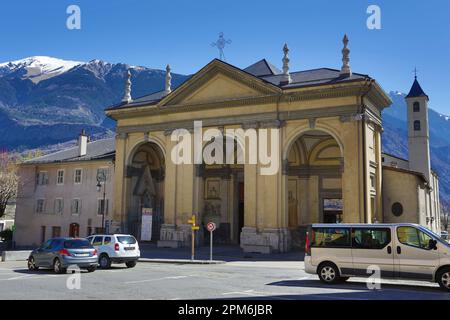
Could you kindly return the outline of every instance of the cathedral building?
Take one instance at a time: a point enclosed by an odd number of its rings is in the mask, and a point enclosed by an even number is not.
[[[422,224],[434,230],[439,230],[439,211],[438,178],[430,166],[427,108],[428,99],[416,80],[407,98],[408,112],[410,160],[397,159],[381,152],[382,111],[392,103],[389,97],[376,80],[365,74],[353,72],[350,67],[348,41],[345,36],[341,69],[321,68],[311,70],[291,71],[289,65],[289,48],[284,45],[281,71],[265,58],[243,69],[215,58],[176,89],[172,89],[170,70],[168,65],[165,89],[133,100],[131,96],[132,82],[128,76],[123,102],[106,109],[107,116],[117,121],[113,164],[110,170],[109,208],[106,219],[109,232],[129,232],[144,240],[154,241],[162,247],[190,246],[191,229],[188,220],[195,214],[200,227],[198,240],[204,238],[206,222],[213,221],[218,226],[214,238],[217,243],[237,244],[246,252],[284,252],[302,246],[307,225],[313,223],[366,223],[407,221]],[[268,164],[260,156],[256,162],[246,161],[255,155],[249,145],[236,142],[230,144],[243,154],[244,161],[216,162],[203,158],[198,161],[174,161],[174,157],[195,158],[194,154],[179,153],[177,147],[181,140],[174,139],[174,132],[200,133],[204,137],[208,131],[226,134],[231,129],[258,133],[258,156],[269,154],[261,151],[261,137],[267,133],[273,138],[265,148],[278,166],[274,172],[264,174]],[[17,225],[16,242],[23,245],[40,242],[42,235],[43,213],[36,210],[40,205],[37,198],[54,197],[55,189],[49,187],[47,195],[40,185],[21,190],[17,205]],[[44,165],[39,158],[24,164],[21,169],[37,172],[44,166],[71,168],[89,166],[94,161],[109,161],[99,154],[97,148],[90,148],[96,152],[96,157],[61,159],[54,161],[48,158]],[[84,211],[76,217],[66,212],[46,215],[45,224],[60,223],[63,229],[77,219],[86,227],[88,219],[98,227],[98,209],[94,218]],[[216,139],[198,142],[195,138],[182,141],[193,149],[207,150]],[[91,192],[83,195],[90,204],[99,195]],[[86,236],[87,228],[80,228],[80,236]],[[202,128],[196,128],[195,121],[202,121]],[[112,151],[104,149],[105,157]]]

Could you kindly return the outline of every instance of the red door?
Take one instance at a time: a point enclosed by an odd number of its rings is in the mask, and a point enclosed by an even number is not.
[[[73,224],[70,224],[69,236],[72,237],[79,237],[79,228],[80,230],[79,224],[75,223],[71,223]]]

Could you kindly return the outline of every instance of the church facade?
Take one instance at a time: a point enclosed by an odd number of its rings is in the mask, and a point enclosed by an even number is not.
[[[215,242],[240,245],[244,251],[265,253],[286,251],[302,245],[307,224],[322,222],[331,223],[364,223],[406,221],[424,224],[436,231],[440,228],[437,175],[433,175],[430,167],[418,165],[423,159],[410,161],[402,170],[381,151],[382,111],[391,104],[390,98],[376,81],[367,75],[352,72],[349,65],[348,41],[345,36],[341,70],[325,68],[295,72],[289,70],[288,47],[284,47],[283,68],[279,70],[264,58],[244,70],[217,59],[213,60],[176,89],[172,90],[170,70],[168,66],[165,90],[132,100],[130,95],[132,83],[129,75],[122,103],[107,109],[106,115],[117,121],[112,196],[109,219],[110,232],[129,232],[142,239],[156,241],[160,247],[178,247],[190,245],[191,229],[188,221],[194,213],[200,226],[198,233],[200,243],[206,235],[205,223],[212,221],[218,225]],[[252,150],[248,144],[231,143],[232,147],[240,150],[245,160],[224,163],[202,160],[196,163],[194,152],[180,155],[193,161],[175,162],[174,157],[180,157],[177,147],[181,140],[174,138],[174,132],[181,129],[185,132],[200,133],[204,138],[207,131],[225,134],[230,130],[257,132],[257,139],[266,133],[273,138],[262,154],[269,155],[279,164],[274,172],[263,174],[269,163],[262,161],[251,162]],[[143,222],[146,215],[152,215],[151,233],[144,233]],[[427,99],[411,94],[411,108],[419,98],[424,113]],[[406,193],[404,186],[398,185],[396,175],[416,193]],[[203,152],[216,138],[199,142]],[[194,139],[183,141],[194,150],[199,146]],[[417,145],[416,132],[409,145]],[[200,130],[195,125],[195,121],[203,121]],[[428,130],[427,123],[423,122],[422,130]],[[261,146],[258,141],[258,155],[261,156]],[[250,138],[244,135],[244,142]]]

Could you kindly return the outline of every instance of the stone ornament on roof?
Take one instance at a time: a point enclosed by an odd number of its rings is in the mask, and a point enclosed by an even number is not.
[[[342,76],[351,76],[352,74],[349,63],[350,59],[349,57],[350,51],[348,48],[348,44],[349,40],[346,34],[345,33],[343,40],[344,47],[342,51],[342,61],[343,63],[340,74]]]
[[[289,71],[289,64],[290,60],[288,55],[289,53],[289,49],[287,44],[286,42],[283,48],[284,55],[282,60],[283,64],[283,72],[281,82],[285,84],[291,82],[291,77]]]
[[[171,80],[172,78],[171,73],[171,69],[169,64],[167,64],[166,69],[165,87],[165,93],[167,94],[171,93]]]
[[[122,102],[128,103],[132,102],[131,91],[131,84],[132,86],[131,79],[131,73],[129,69],[127,72],[127,79],[125,83],[125,89],[124,96],[122,100]]]

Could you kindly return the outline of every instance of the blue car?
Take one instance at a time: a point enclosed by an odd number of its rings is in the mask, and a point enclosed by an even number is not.
[[[93,247],[87,239],[75,238],[53,238],[48,240],[38,248],[32,251],[28,259],[28,268],[31,272],[40,268],[46,268],[53,269],[55,273],[66,273],[68,267],[77,267],[81,269],[85,269],[89,272],[92,272],[96,270],[98,263],[98,258],[96,249]]]

